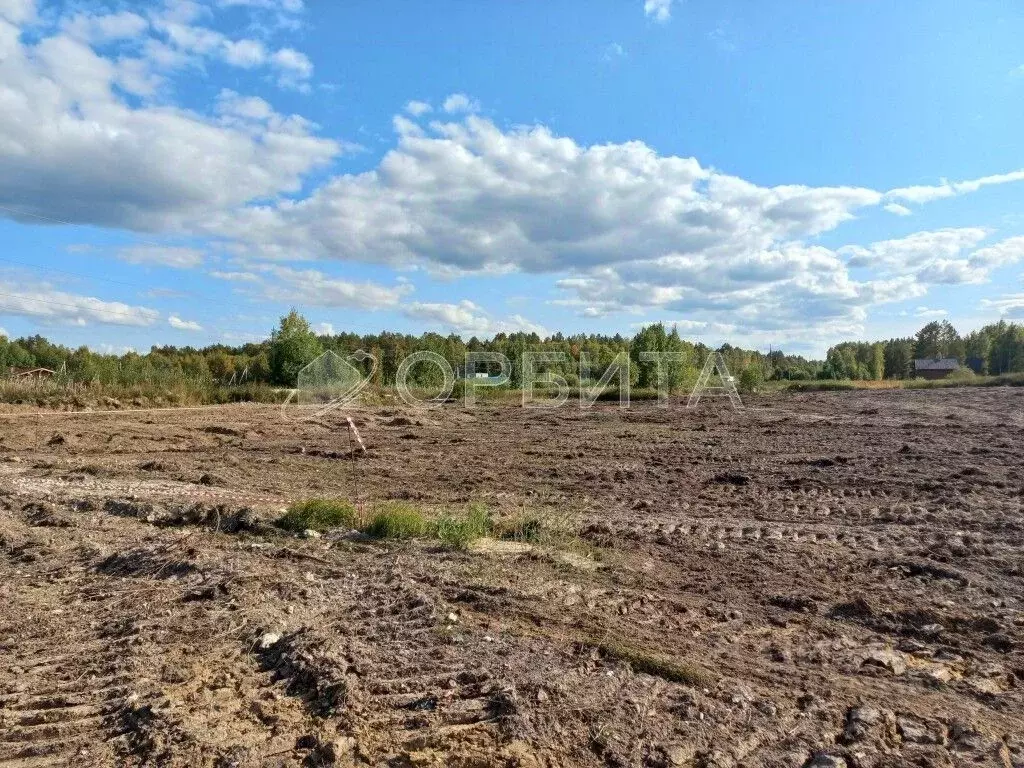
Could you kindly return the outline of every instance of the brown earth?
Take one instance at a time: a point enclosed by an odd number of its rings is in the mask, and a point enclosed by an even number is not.
[[[9,411],[0,417],[0,765],[319,766],[769,766],[1024,765],[1024,513],[1024,389],[966,389],[793,395],[759,399],[740,413],[715,400],[689,412],[680,405],[534,411],[508,406],[352,409],[369,451],[351,461],[343,413],[290,422],[269,406],[71,415]],[[312,496],[349,497],[365,508],[384,499],[407,499],[431,513],[483,501],[501,518],[527,515],[559,533],[534,545],[486,540],[469,551],[447,551],[430,541],[376,542],[341,529],[313,539],[280,533],[265,526],[287,503]]]

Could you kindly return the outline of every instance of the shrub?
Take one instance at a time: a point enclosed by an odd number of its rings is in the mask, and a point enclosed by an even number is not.
[[[355,527],[358,521],[358,515],[354,507],[349,503],[341,500],[311,499],[291,505],[288,509],[275,523],[278,527],[297,532],[308,530],[322,531],[336,527]]]
[[[741,391],[748,393],[757,391],[764,384],[764,376],[762,368],[758,365],[754,364],[744,368],[739,377],[739,387]]]
[[[420,511],[410,505],[402,504],[392,504],[378,510],[363,529],[364,534],[377,538],[402,539],[414,538],[425,534],[428,529],[427,523]]]

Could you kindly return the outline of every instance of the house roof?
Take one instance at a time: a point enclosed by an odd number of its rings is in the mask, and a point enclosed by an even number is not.
[[[34,368],[12,368],[12,375],[17,376],[22,376],[34,374],[55,374],[55,371],[47,368],[39,367]]]
[[[914,361],[916,370],[936,370],[940,371],[949,370],[955,370],[959,368],[959,361],[955,358],[931,358],[929,359],[919,359]]]

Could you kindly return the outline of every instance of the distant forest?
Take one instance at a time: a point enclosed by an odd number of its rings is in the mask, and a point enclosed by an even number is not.
[[[566,360],[541,367],[563,376],[571,386],[579,385],[581,356],[589,362],[583,378],[596,380],[621,352],[630,357],[631,385],[642,389],[666,386],[673,392],[691,385],[711,348],[682,338],[676,329],[658,323],[643,328],[631,337],[595,334],[553,335],[543,339],[534,333],[499,333],[488,340],[430,333],[417,336],[395,333],[318,335],[301,315],[292,310],[265,341],[237,346],[213,345],[202,348],[155,346],[147,353],[101,354],[84,346],[74,349],[55,344],[40,335],[10,340],[0,336],[0,372],[41,367],[55,371],[57,382],[119,386],[174,386],[184,382],[217,386],[249,385],[294,386],[299,369],[329,349],[345,356],[364,349],[380,361],[372,384],[392,385],[399,362],[413,351],[436,351],[458,372],[468,351],[500,352],[512,360],[511,388],[518,388],[524,381],[520,354],[526,351],[561,352]],[[872,380],[913,378],[915,358],[956,358],[963,367],[957,376],[994,375],[1024,371],[1024,326],[1000,321],[961,337],[949,322],[929,322],[915,336],[872,342],[847,341],[830,348],[824,361],[809,360],[777,350],[769,354],[726,345],[719,348],[729,367],[749,387],[767,380]],[[437,366],[419,365],[413,369],[411,384],[430,388],[441,383]],[[661,366],[640,359],[640,351],[683,352],[683,359]]]

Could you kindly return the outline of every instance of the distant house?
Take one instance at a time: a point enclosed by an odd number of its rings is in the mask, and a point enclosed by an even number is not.
[[[927,379],[941,379],[947,377],[959,369],[959,361],[955,358],[930,358],[928,359],[918,359],[914,361],[915,372],[915,376]]]
[[[10,376],[12,379],[31,380],[36,380],[47,379],[56,375],[54,370],[40,367],[34,368],[22,368],[12,367],[10,370]]]

